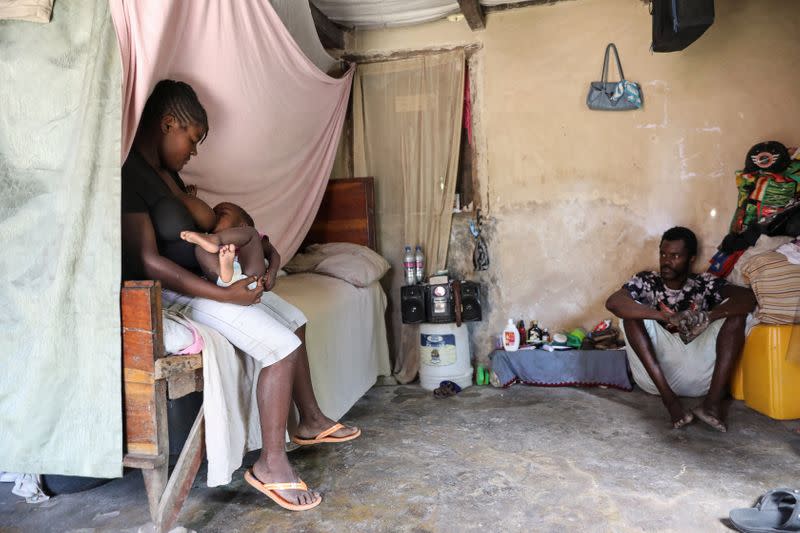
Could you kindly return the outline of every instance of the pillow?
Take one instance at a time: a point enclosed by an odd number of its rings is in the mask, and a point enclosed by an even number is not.
[[[325,256],[320,253],[297,253],[288,263],[283,266],[283,270],[291,274],[305,272],[312,272],[318,264]]]
[[[727,281],[735,285],[749,287],[750,283],[745,277],[743,273],[744,268],[752,257],[767,251],[773,251],[780,246],[792,240],[792,237],[784,236],[780,236],[770,237],[766,235],[761,235],[754,246],[747,248],[738,260],[733,268],[732,272],[726,277]]]
[[[165,312],[162,319],[163,329],[163,338],[165,353],[169,355],[172,354],[177,354],[194,343],[194,338],[191,330],[185,325],[173,319]]]
[[[348,282],[357,287],[365,287],[380,279],[390,268],[389,263],[380,255],[369,248],[361,245],[350,243],[326,243],[310,245],[303,253],[295,255],[283,268],[289,273],[312,272],[332,276]]]
[[[337,254],[324,259],[314,268],[315,273],[327,275],[341,279],[357,287],[366,287],[383,277],[390,267],[387,261],[376,253],[374,258],[370,258],[366,255],[346,254]]]

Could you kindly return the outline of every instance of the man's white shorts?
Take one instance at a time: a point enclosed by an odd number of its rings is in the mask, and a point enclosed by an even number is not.
[[[710,384],[716,359],[716,339],[724,320],[717,320],[711,323],[706,330],[688,344],[684,344],[677,333],[670,333],[654,320],[643,320],[645,328],[652,342],[658,363],[670,387],[678,396],[697,397],[707,394]],[[626,338],[627,357],[635,383],[647,393],[658,395],[658,390]],[[624,333],[624,321],[621,321],[621,328]]]

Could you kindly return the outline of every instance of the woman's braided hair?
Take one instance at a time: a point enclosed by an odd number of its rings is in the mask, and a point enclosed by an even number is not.
[[[141,125],[148,126],[155,121],[159,121],[165,114],[172,114],[184,128],[192,124],[200,125],[204,130],[204,134],[200,140],[201,143],[206,137],[209,129],[207,115],[205,110],[191,86],[184,82],[172,80],[161,80],[156,85],[148,99],[143,110],[141,120]]]

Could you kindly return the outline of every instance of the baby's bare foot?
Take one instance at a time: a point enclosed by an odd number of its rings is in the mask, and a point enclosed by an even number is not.
[[[210,235],[192,231],[182,231],[180,234],[180,238],[186,241],[201,247],[205,251],[216,254],[220,251],[220,247],[212,239]]]
[[[232,280],[234,270],[233,265],[235,258],[235,246],[231,245],[222,245],[219,250],[219,277],[223,282],[228,283]]]

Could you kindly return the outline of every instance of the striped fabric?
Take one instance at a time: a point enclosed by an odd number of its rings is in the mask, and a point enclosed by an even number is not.
[[[770,324],[791,324],[800,322],[800,265],[790,263],[784,255],[774,251],[770,251],[753,256],[743,265],[742,272],[745,281],[749,283],[757,299],[759,308],[756,313],[756,317],[760,322]]]

